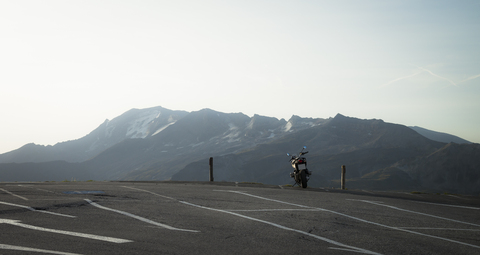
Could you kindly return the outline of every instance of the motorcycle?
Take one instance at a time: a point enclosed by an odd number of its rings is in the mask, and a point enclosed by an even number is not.
[[[291,156],[291,159],[289,161],[294,169],[295,169],[294,172],[290,173],[290,177],[294,178],[295,182],[297,182],[293,185],[297,185],[297,184],[303,188],[307,188],[307,183],[309,179],[312,172],[307,169],[307,162],[306,157],[301,157],[309,152],[303,150],[307,149],[305,145],[302,150],[300,152],[298,156],[296,155],[291,155],[287,152],[287,156]]]

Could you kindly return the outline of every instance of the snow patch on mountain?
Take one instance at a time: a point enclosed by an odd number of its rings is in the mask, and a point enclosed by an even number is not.
[[[252,128],[253,130],[254,121],[253,117],[250,122],[248,124],[246,128],[251,130]]]
[[[289,132],[291,129],[293,125],[291,122],[287,122],[287,123],[284,128],[285,133],[286,132]]]
[[[229,130],[225,132],[223,138],[221,139],[226,139],[228,143],[232,143],[235,142],[240,141],[240,138],[238,138],[240,134],[239,128],[235,125],[232,123],[228,123],[229,129]]]
[[[228,144],[229,143],[231,143],[235,142],[240,141],[239,134],[240,136],[240,132],[236,131],[238,132],[232,132],[227,135],[223,137],[223,139],[227,139]]]
[[[238,129],[238,127],[232,123],[230,123],[228,124],[229,128],[230,131]]]
[[[161,113],[154,111],[155,112],[150,112],[143,116],[141,116],[133,121],[129,123],[129,126],[127,130],[126,137],[129,138],[144,138],[148,136],[149,132],[149,128],[153,121],[161,115]]]
[[[199,142],[201,143],[191,144],[188,146],[195,147],[200,146],[201,145],[205,143],[206,142]]]
[[[174,121],[160,128],[151,135],[153,136],[161,132],[167,128],[168,127],[176,123],[177,122],[172,120],[174,119],[171,117],[170,116],[169,121]]]
[[[115,131],[115,126],[109,126],[110,121],[108,120],[106,120],[105,136],[105,138],[109,138],[112,136],[114,129]]]

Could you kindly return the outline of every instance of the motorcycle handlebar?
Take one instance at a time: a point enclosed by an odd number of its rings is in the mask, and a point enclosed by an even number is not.
[[[292,155],[288,153],[285,155],[290,156],[291,156],[291,159],[293,159],[297,157],[296,155]],[[303,155],[308,153],[308,151],[303,152],[303,149],[302,152],[299,153],[299,156]]]

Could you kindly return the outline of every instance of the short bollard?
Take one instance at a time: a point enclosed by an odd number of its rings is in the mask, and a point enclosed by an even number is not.
[[[341,170],[342,168],[341,173],[341,189],[344,190],[345,190],[345,180],[346,170],[346,166],[344,165],[342,165]]]
[[[213,157],[210,157],[209,162],[209,181],[213,182],[214,181],[213,172]]]

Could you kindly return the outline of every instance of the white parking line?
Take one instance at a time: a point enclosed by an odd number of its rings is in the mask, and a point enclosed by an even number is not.
[[[236,210],[227,210],[225,211],[236,212],[258,212],[275,211],[318,211],[318,209],[249,209],[243,210],[240,209]]]
[[[429,230],[443,230],[460,231],[472,231],[477,232],[475,231],[480,231],[480,229],[464,229],[446,228],[437,228],[419,227],[400,227],[398,228],[407,229],[412,229]]]
[[[169,226],[169,225],[164,224],[153,221],[136,215],[126,212],[118,210],[105,207],[98,204],[88,199],[85,199],[85,201],[98,208],[106,210],[115,212],[126,216],[131,217],[144,222],[157,226],[171,230],[181,231],[192,232],[201,232],[196,230],[181,229]]]
[[[287,227],[274,223],[254,218],[236,213],[229,211],[218,209],[202,206],[190,203],[183,201],[178,201],[181,203],[199,208],[220,212],[229,214],[255,221],[270,225],[278,228],[295,232],[315,238],[344,248],[332,248],[335,249],[339,249],[348,251],[361,253],[368,254],[379,255],[379,253],[356,247],[343,244],[336,241],[312,234],[311,233]]]
[[[396,227],[389,226],[382,224],[362,219],[356,217],[341,213],[326,209],[306,206],[282,201],[258,196],[242,192],[229,190],[225,190],[225,192],[230,192],[244,195],[261,199],[269,201],[287,204],[304,208],[316,209],[320,211],[328,212],[339,215],[359,221],[390,229],[401,231],[413,234],[429,237],[446,241],[464,245],[480,249],[480,246],[470,244],[454,240],[436,236],[421,233],[409,230]]]
[[[24,200],[29,200],[29,199],[15,194],[11,192],[1,188],[0,189],[1,190],[13,196],[20,198]]]
[[[453,205],[437,203],[423,202],[418,201],[414,201],[412,202],[420,203],[436,205],[441,206],[446,206],[451,207],[462,208],[467,209],[480,210],[480,208],[478,207],[473,207],[463,206]]]
[[[42,210],[37,210],[31,207],[11,203],[5,202],[0,201],[0,205],[1,204],[18,207],[30,210],[31,211],[37,212],[50,214],[58,216],[68,217],[72,218],[76,218],[76,216],[73,216],[64,214],[56,213],[48,211]]]
[[[24,185],[20,184],[16,186],[29,188],[31,189],[35,189],[51,193],[55,193],[55,192],[43,189],[37,188],[31,185]]]
[[[39,249],[26,247],[9,245],[4,244],[0,244],[0,249],[9,250],[13,250],[29,252],[44,253],[52,254],[65,255],[80,255],[80,254],[64,252],[53,251],[49,250]]]
[[[146,190],[135,188],[127,186],[122,186],[122,187],[136,190],[145,192],[158,196],[172,200],[176,200],[175,199],[167,196],[162,195]]]
[[[376,205],[387,207],[393,209],[411,213],[413,213],[421,215],[435,218],[445,220],[454,222],[459,223],[480,227],[480,225],[466,222],[460,221],[442,217],[437,216],[423,213],[418,212],[404,209],[393,206],[382,204],[372,201],[365,200],[347,199],[347,200],[364,202]]]
[[[134,242],[129,240],[109,237],[81,233],[61,230],[51,229],[40,227],[24,224],[17,220],[4,219],[0,219],[0,224],[8,224],[17,226],[29,229],[48,232],[61,234],[91,239],[103,241],[117,243],[119,243]]]
[[[448,195],[448,196],[456,198],[465,200],[469,200],[469,199],[454,195]]]

